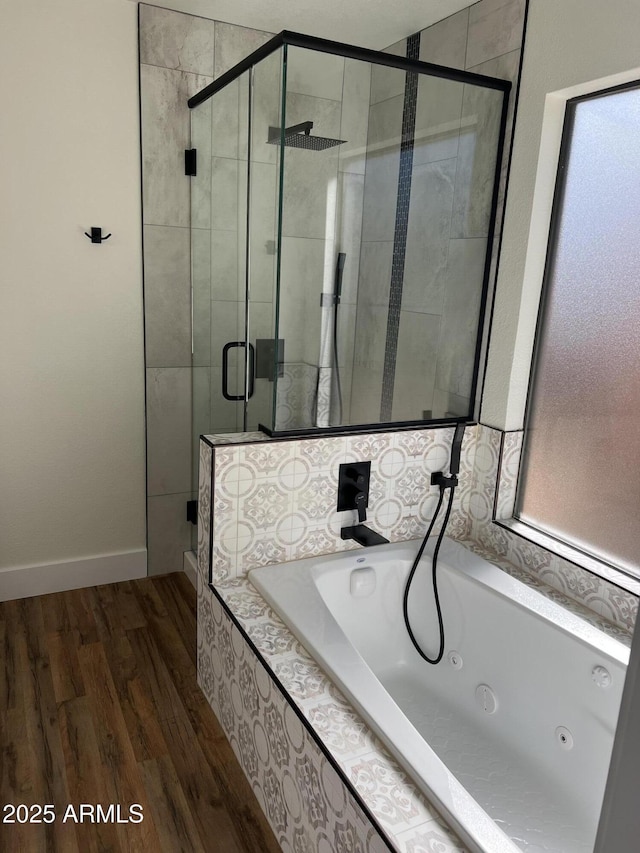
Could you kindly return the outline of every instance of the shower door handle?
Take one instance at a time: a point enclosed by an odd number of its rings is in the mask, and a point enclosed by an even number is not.
[[[249,362],[248,369],[248,388],[247,399],[251,399],[254,393],[255,377],[255,351],[254,346],[250,343],[248,343]]]
[[[222,366],[222,393],[224,398],[230,401],[239,401],[245,399],[245,394],[234,395],[229,393],[228,384],[228,355],[230,350],[234,348],[246,348],[248,344],[244,341],[227,342],[223,347]],[[248,345],[249,361],[248,369],[249,379],[247,399],[253,397],[255,381],[255,351],[253,346],[250,342]]]

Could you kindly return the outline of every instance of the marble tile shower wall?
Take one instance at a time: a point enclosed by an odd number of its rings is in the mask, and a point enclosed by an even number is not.
[[[364,164],[363,211],[359,273],[355,288],[357,320],[355,331],[351,401],[352,421],[363,423],[375,423],[380,420],[387,326],[390,296],[394,233],[399,177],[405,73],[385,66],[373,66],[369,102],[367,152]],[[406,56],[406,38],[384,51],[395,55]],[[416,364],[416,374],[421,372]]]
[[[332,308],[320,308],[320,293],[333,291],[336,252],[346,253],[339,321],[340,348],[339,353],[344,400],[348,401],[350,394],[356,296],[362,222],[364,173],[371,71],[369,64],[298,48],[289,48],[287,70],[286,126],[313,120],[313,135],[346,140],[344,144],[318,152],[286,147],[284,155],[284,169],[279,331],[279,336],[285,339],[285,376],[278,382],[276,420],[278,430],[330,424],[329,404],[331,377],[322,358],[322,330],[327,328],[332,316]]]
[[[257,31],[141,4],[140,9],[140,63],[143,169],[144,268],[147,412],[148,563],[150,574],[181,570],[183,552],[191,547],[191,525],[185,521],[185,503],[193,494],[192,445],[201,433],[210,431],[208,411],[198,410],[192,415],[192,385],[207,408],[208,366],[191,367],[190,182],[184,174],[184,149],[190,146],[190,117],[186,100],[266,40],[268,35]]]
[[[443,81],[428,82],[418,99],[418,124],[428,135],[440,123],[446,125],[454,119],[453,109],[457,108],[462,124],[476,116],[483,118],[482,132],[476,135],[476,148],[471,134],[460,133],[455,162],[451,139],[422,146],[421,182],[426,186],[438,179],[448,205],[450,191],[447,168],[455,164],[448,237],[444,234],[445,249],[440,248],[443,261],[429,264],[434,273],[431,307],[410,302],[406,304],[406,322],[412,312],[432,312],[440,317],[439,351],[434,381],[433,410],[439,413],[464,411],[468,406],[470,375],[462,366],[472,362],[473,333],[459,334],[467,319],[477,310],[486,244],[493,172],[494,142],[489,128],[498,120],[499,100],[494,92],[473,87],[462,87]],[[512,134],[513,110],[524,30],[525,0],[482,0],[476,4],[425,30],[421,35],[420,56],[422,60],[510,80],[512,88],[499,186],[499,202],[493,248],[495,261]],[[440,258],[434,245],[430,257]],[[408,245],[408,255],[420,250]],[[489,286],[494,286],[495,269]]]
[[[402,541],[423,535],[432,516],[438,496],[437,490],[430,487],[430,473],[447,468],[453,429],[440,429],[361,435],[292,441],[267,441],[251,444],[216,447],[212,454],[214,470],[212,580],[216,582],[245,575],[253,567],[359,547],[354,543],[341,540],[339,529],[354,522],[354,512],[337,512],[338,471],[340,463],[371,460],[371,480],[367,524],[392,541]],[[471,496],[476,427],[469,427],[465,434],[460,480],[449,528],[451,535],[464,539],[468,532],[468,506]],[[203,519],[205,525],[199,535],[208,541],[210,520]],[[202,453],[212,452],[203,441],[201,448]],[[202,458],[201,464],[207,465],[210,458]]]
[[[494,144],[488,131],[484,148],[474,143],[474,135],[461,132],[463,125],[481,115],[484,133],[498,120],[499,100],[497,93],[444,80],[420,78],[416,107],[416,130],[396,373],[403,379],[394,385],[393,419],[416,417],[416,398],[437,417],[449,412],[467,413],[474,330],[467,325],[477,313],[487,235],[489,202],[492,184]],[[395,207],[387,199],[395,198],[399,160],[396,144],[383,153],[377,150],[367,159],[366,168],[361,280],[368,283],[358,296],[358,324],[355,352],[353,408],[369,413],[363,420],[377,420],[380,404],[380,388],[385,354],[371,347],[371,340],[384,340],[391,271]],[[510,80],[513,86],[501,176],[494,253],[499,235],[511,140],[513,109],[524,26],[525,0],[484,0],[420,32],[420,60]],[[404,74],[381,68],[373,72],[370,114],[370,145],[399,138],[402,121]],[[401,41],[387,50],[404,56],[405,41]],[[496,278],[493,266],[491,288]]]

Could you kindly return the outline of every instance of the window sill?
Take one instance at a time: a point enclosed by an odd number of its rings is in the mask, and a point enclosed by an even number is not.
[[[579,567],[635,595],[640,597],[640,579],[636,578],[620,569],[596,559],[560,541],[549,535],[514,518],[507,519],[494,519],[493,523]]]

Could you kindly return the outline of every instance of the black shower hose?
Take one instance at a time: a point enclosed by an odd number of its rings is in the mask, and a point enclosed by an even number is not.
[[[342,392],[341,388],[340,371],[338,355],[338,307],[339,303],[337,300],[334,305],[333,314],[333,354],[334,368],[333,375],[335,379],[338,400],[339,412],[338,425],[342,425],[343,411]]]
[[[438,503],[432,519],[412,566],[405,586],[403,602],[403,611],[406,628],[413,645],[421,657],[430,664],[435,665],[440,662],[444,654],[445,642],[444,627],[437,582],[437,563],[439,550],[447,527],[452,507],[455,490],[455,485],[445,486],[441,485]],[[438,535],[432,558],[432,579],[438,622],[440,638],[439,652],[435,658],[430,658],[421,648],[411,628],[408,612],[408,600],[410,587],[431,533],[439,515],[444,501],[445,492],[447,488],[451,490],[442,526]]]

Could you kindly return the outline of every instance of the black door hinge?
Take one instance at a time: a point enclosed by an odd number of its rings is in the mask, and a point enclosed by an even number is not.
[[[188,500],[187,503],[187,514],[186,516],[187,522],[191,522],[193,525],[197,525],[198,505],[198,500]]]
[[[185,175],[190,176],[196,176],[197,172],[196,167],[197,153],[197,149],[193,148],[194,149],[185,149]]]

